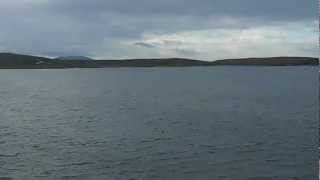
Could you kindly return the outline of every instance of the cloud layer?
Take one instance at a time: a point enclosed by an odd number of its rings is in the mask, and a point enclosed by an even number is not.
[[[98,58],[110,58],[114,59],[123,58],[174,57],[185,57],[211,60],[225,58],[272,56],[317,56],[317,29],[316,2],[296,0],[267,1],[247,0],[164,0],[160,1],[140,0],[90,0],[1,0],[0,5],[0,51],[6,51],[51,56],[83,55]]]

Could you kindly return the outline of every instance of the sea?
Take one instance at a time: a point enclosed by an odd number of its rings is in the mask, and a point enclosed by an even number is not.
[[[55,180],[59,179],[66,180],[240,180],[310,180],[318,178],[318,162],[319,90],[318,66],[288,66],[284,67],[250,66],[215,66],[213,67],[176,67],[84,69],[0,70],[0,180]]]

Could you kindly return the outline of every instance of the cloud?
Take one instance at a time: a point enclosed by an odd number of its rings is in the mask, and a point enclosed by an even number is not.
[[[141,42],[136,42],[138,43],[134,43],[134,45],[148,48],[152,48],[157,47],[155,45],[147,43]]]
[[[275,56],[291,55],[292,56],[318,56],[317,52],[317,31],[315,22],[297,22],[295,23],[261,25],[243,29],[242,28],[236,29],[223,28],[217,29],[208,29],[188,31],[189,30],[168,34],[158,34],[148,33],[144,34],[140,40],[141,43],[146,44],[156,44],[158,49],[161,49],[162,55],[164,57],[168,54],[172,55],[173,52],[182,57],[190,57],[210,60],[226,58],[252,57]]]
[[[163,0],[159,1],[141,0],[136,0],[133,4],[131,0],[84,0],[52,0],[47,3],[48,9],[62,13],[72,15],[79,14],[84,15],[97,14],[105,12],[117,12],[123,14],[133,14],[137,15],[142,14],[162,14],[179,15],[204,16],[218,15],[239,16],[243,16],[247,17],[251,16],[262,17],[266,17],[269,19],[286,19],[284,20],[293,19],[308,18],[317,16],[317,3],[312,1],[290,0],[280,0],[282,1],[274,0],[265,1],[249,0],[203,0],[199,1],[189,0]]]
[[[0,5],[0,51],[8,51],[49,56],[81,55],[85,56],[106,58],[141,57],[160,57],[185,56],[197,58],[213,59],[225,57],[288,55],[304,55],[313,56],[317,53],[315,44],[316,38],[316,3],[311,1],[291,0],[271,1],[243,0],[204,0],[200,1],[188,0],[164,0],[160,1],[138,0],[134,2],[127,0],[35,0],[1,0]]]

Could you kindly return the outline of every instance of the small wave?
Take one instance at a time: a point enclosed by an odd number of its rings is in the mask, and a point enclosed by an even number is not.
[[[0,157],[16,157],[20,155],[20,153],[17,153],[13,154],[0,154]],[[1,180],[1,179],[0,178],[0,180]]]
[[[13,180],[13,178],[9,177],[0,177],[0,180]]]

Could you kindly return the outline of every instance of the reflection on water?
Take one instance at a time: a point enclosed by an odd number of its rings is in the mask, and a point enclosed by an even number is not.
[[[98,179],[134,180],[165,179],[186,180],[190,179],[253,180],[316,179],[317,163],[317,114],[317,67],[197,67],[195,68],[144,68],[45,70],[0,70],[0,179]]]

